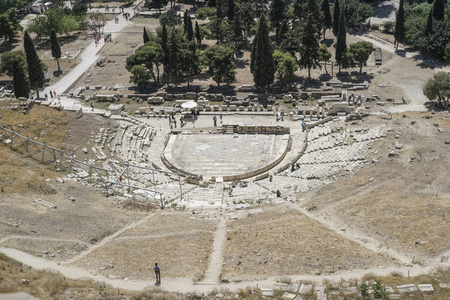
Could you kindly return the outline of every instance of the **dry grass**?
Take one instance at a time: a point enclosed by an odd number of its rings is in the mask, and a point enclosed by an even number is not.
[[[442,118],[424,119],[430,113],[411,113],[405,118],[396,115],[391,121],[384,121],[388,127],[392,127],[392,132],[380,142],[375,143],[372,149],[377,154],[369,154],[368,159],[379,157],[381,162],[362,169],[356,175],[344,180],[325,186],[319,190],[306,194],[307,201],[304,207],[317,206],[320,214],[331,214],[340,223],[345,222],[349,227],[356,228],[369,235],[381,240],[390,247],[406,252],[411,258],[415,255],[434,257],[448,250],[448,222],[445,217],[450,213],[450,188],[448,184],[448,170],[450,163],[444,141],[450,138],[449,129],[450,121]],[[387,153],[394,151],[400,155],[394,158],[389,158]],[[367,122],[380,122],[379,118],[371,117]],[[395,143],[404,144],[401,150],[394,148]],[[437,127],[445,128],[445,133],[438,133]],[[399,140],[395,138],[396,132],[401,132]]]
[[[41,271],[26,267],[15,261],[10,259],[0,253],[0,293],[13,293],[22,291],[33,295],[41,299],[78,299],[82,300],[87,299],[147,299],[183,299],[179,294],[165,292],[157,289],[153,289],[141,292],[134,292],[114,289],[108,285],[103,289],[100,289],[98,283],[90,280],[73,280],[65,278],[62,274],[45,271]],[[22,284],[21,279],[29,279],[29,284]]]
[[[265,212],[243,219],[238,219],[230,224],[230,230],[227,235],[227,240],[224,258],[225,264],[222,273],[223,277],[243,280],[258,278],[265,276],[287,275],[305,273],[330,273],[341,270],[393,264],[393,260],[363,248],[327,229],[320,224],[295,211],[281,212],[282,207],[270,208]]]
[[[25,147],[21,145],[24,142],[17,139],[13,139],[13,150],[0,141],[0,194],[6,194],[30,192],[36,192],[42,194],[53,194],[54,192],[45,181],[46,178],[55,178],[54,165],[48,166],[42,165],[31,159],[24,159]],[[16,111],[8,110],[2,110],[1,113],[0,125],[11,128],[23,136],[27,136],[39,142],[44,142],[48,145],[57,148],[61,147],[63,141],[67,138],[68,130],[66,126],[70,119],[66,113],[44,107],[34,106],[28,114],[24,115]]]
[[[179,213],[165,213],[157,214],[143,224],[132,229],[126,231],[119,236],[147,236],[176,234],[180,234],[185,230],[191,232],[201,231],[210,232],[214,231],[216,222],[215,221],[198,219],[190,219],[196,215],[190,215],[186,213]]]
[[[187,214],[171,216],[156,216],[144,224],[128,231],[109,243],[76,262],[76,265],[100,272],[107,276],[123,276],[132,279],[144,279],[153,278],[153,273],[149,271],[148,266],[157,262],[161,267],[162,277],[191,277],[195,281],[200,280],[208,266],[213,238],[213,231],[217,222],[209,221],[199,221],[188,219]],[[99,271],[100,267],[114,265],[114,267]],[[182,228],[187,228],[184,232]]]

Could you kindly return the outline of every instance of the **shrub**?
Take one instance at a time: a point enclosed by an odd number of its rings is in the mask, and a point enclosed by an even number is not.
[[[392,33],[394,28],[394,22],[392,21],[387,21],[383,23],[383,33]]]

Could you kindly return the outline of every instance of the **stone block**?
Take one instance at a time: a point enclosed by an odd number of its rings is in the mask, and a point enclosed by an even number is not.
[[[418,284],[418,287],[421,292],[433,292],[434,290],[433,286],[430,284]]]
[[[397,291],[398,289],[399,293],[413,292],[417,291],[417,286],[416,288],[415,284],[407,284],[403,285],[397,286]]]

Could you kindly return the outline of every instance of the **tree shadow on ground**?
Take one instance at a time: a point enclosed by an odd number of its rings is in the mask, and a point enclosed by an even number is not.
[[[329,74],[321,74],[318,79],[323,82],[324,81],[330,81],[333,77]]]
[[[61,71],[57,71],[57,70],[53,72],[53,77],[60,77],[63,73],[62,69]]]
[[[240,69],[244,69],[248,67],[250,64],[250,60],[248,59],[239,59],[235,61],[235,64],[236,68]]]
[[[428,111],[437,112],[449,111],[449,110],[448,106],[447,108],[435,101],[428,101],[424,103],[424,105]]]
[[[358,83],[362,83],[365,81],[369,82],[370,83],[374,77],[373,75],[370,75],[363,72],[364,73],[360,74],[359,73],[354,75],[348,74],[348,72],[341,71],[340,73],[336,73],[336,77],[339,81],[344,82]]]
[[[324,44],[328,47],[331,47],[332,43],[333,45],[334,39],[330,39],[330,38],[328,39],[324,39],[321,41],[320,42],[321,45]]]
[[[5,46],[4,41],[1,41],[0,48],[0,54],[4,54],[3,53],[12,51],[17,48],[19,40],[15,37],[10,41],[7,41]]]
[[[79,37],[80,35],[76,34],[78,35],[64,36],[62,36],[58,37],[58,42],[60,47],[62,47],[67,44],[75,42]],[[40,40],[36,46],[36,50],[51,50],[51,47],[50,38],[44,38]]]

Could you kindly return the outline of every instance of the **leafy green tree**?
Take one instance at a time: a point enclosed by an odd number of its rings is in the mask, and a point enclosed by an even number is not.
[[[322,3],[322,12],[324,17],[323,24],[323,36],[324,40],[325,38],[326,29],[331,29],[333,24],[332,16],[331,15],[329,1],[327,0],[323,0]]]
[[[430,100],[437,100],[440,106],[444,106],[447,107],[449,103],[450,97],[450,74],[443,72],[435,73],[433,78],[428,80],[426,84],[424,85],[423,90],[424,95]]]
[[[434,0],[433,12],[433,16],[434,16],[436,20],[440,21],[444,19],[444,13],[445,9],[444,4],[444,0]]]
[[[15,60],[13,62],[13,80],[14,94],[16,98],[23,97],[28,98],[30,93],[29,84],[29,82],[27,76],[26,71],[19,61]]]
[[[347,48],[346,49],[342,54],[341,58],[341,62],[342,68],[347,69],[345,68],[353,67],[354,65],[354,60],[353,53],[349,50],[351,49]]]
[[[226,21],[220,18],[214,18],[214,19],[210,21],[207,25],[208,30],[209,28],[210,34],[210,38],[214,38],[219,42],[217,43],[222,43],[227,35],[228,32],[230,32],[230,24]]]
[[[359,0],[345,0],[344,3],[345,4],[343,9],[345,14],[346,20],[346,25],[350,28],[357,28],[361,26],[366,20],[368,18],[373,15],[373,10],[369,4]]]
[[[298,67],[295,57],[293,57],[290,53],[279,51],[281,50],[275,50],[273,54],[274,61],[276,66],[276,73],[277,77],[284,86],[285,84],[284,79],[292,79],[294,76],[295,71],[299,68]]]
[[[72,7],[72,13],[77,16],[85,16],[87,12],[88,8],[88,6],[85,0],[78,0],[80,1],[76,1],[74,5]]]
[[[234,51],[231,48],[220,45],[215,45],[210,47],[203,52],[203,59],[206,64],[209,68],[209,70],[218,86],[224,82],[229,84],[235,80],[235,70],[233,58]]]
[[[404,42],[405,34],[405,13],[403,4],[403,0],[400,0],[400,4],[399,9],[396,16],[395,31],[394,35],[395,39],[397,42],[397,49],[398,47],[398,43],[402,43]]]
[[[161,10],[166,4],[167,6],[168,1],[166,0],[146,0],[145,5],[145,7],[152,9],[152,8],[157,9],[158,9],[159,13],[160,14],[161,14]]]
[[[136,65],[131,68],[130,73],[132,74],[130,77],[130,82],[136,84],[140,87],[142,87],[146,85],[152,76],[150,70],[148,69],[144,66],[138,65]]]
[[[450,41],[446,44],[445,51],[445,58],[447,62],[450,62]]]
[[[335,36],[337,37],[339,29],[339,25],[340,11],[340,2],[341,1],[337,0],[335,2],[333,13],[333,20],[332,31],[334,35]]]
[[[346,52],[347,47],[346,42],[346,32],[345,19],[345,15],[343,11],[339,17],[339,28],[337,38],[336,46],[336,50],[335,54],[336,60],[339,65],[339,72],[340,72],[343,61],[342,56],[344,52]]]
[[[306,25],[302,35],[301,41],[300,52],[300,59],[299,63],[300,67],[308,69],[308,78],[311,79],[311,68],[315,69],[320,66],[319,61],[319,52],[318,54],[319,46],[319,37],[315,26],[313,20],[312,13],[308,17]]]
[[[425,32],[425,36],[429,36],[433,31],[433,10],[430,10],[430,12],[428,16],[427,21]]]
[[[328,47],[324,44],[322,44],[319,48],[318,53],[319,51],[319,60],[324,62],[324,66],[325,68],[326,74],[328,74],[327,67],[327,62],[329,62],[331,58],[332,54],[328,49]]]
[[[0,3],[0,14],[1,14],[12,8],[17,9],[22,9],[26,5],[33,2],[33,0],[1,0]]]
[[[279,43],[280,42],[279,37],[280,30],[282,21],[286,18],[286,14],[287,4],[285,0],[274,0],[270,2],[269,14],[269,18],[271,22],[273,27],[275,28],[277,43]]]
[[[91,30],[95,31],[96,32],[101,32],[101,29],[105,26],[106,22],[106,18],[104,14],[98,13],[91,13],[87,18],[87,23],[88,21],[87,27]]]
[[[254,41],[254,45],[251,57],[251,70],[253,74],[254,81],[256,86],[260,88],[265,88],[272,84],[274,80],[275,68],[275,64],[273,58],[273,47],[269,38],[269,30],[268,26],[267,21],[264,15],[260,19],[258,25],[258,30]]]
[[[446,45],[450,39],[450,19],[446,19],[443,21],[433,21],[433,32],[428,36],[424,36],[422,31],[422,35],[419,35],[419,38],[415,41],[414,46],[418,48],[420,52],[429,56],[434,57],[441,60],[445,59],[445,49]]]
[[[7,40],[11,41],[18,32],[18,31],[22,29],[22,27],[21,27],[14,8],[11,8],[6,12],[0,15],[0,37],[3,37],[4,41],[4,45],[6,45]]]
[[[56,59],[58,68],[58,72],[61,72],[59,59],[61,58],[61,51],[58,40],[56,34],[57,33],[53,30],[52,29],[51,36],[51,40],[50,38],[51,45],[52,57]]]
[[[150,41],[145,44],[137,49],[134,54],[130,55],[126,60],[126,69],[132,73],[131,82],[135,83],[142,86],[144,78],[148,78],[146,82],[151,78],[153,78],[156,85],[159,81],[159,76],[160,72],[159,68],[162,60],[163,54],[161,45],[155,41]],[[148,71],[143,72],[142,68],[137,68],[133,71],[131,70],[136,66],[144,67]]]
[[[359,64],[360,68],[360,75],[362,72],[362,67],[366,65],[368,59],[372,51],[373,47],[371,43],[363,41],[361,41],[350,45],[350,50],[352,54],[354,61],[355,61]]]
[[[63,9],[59,8],[51,8],[46,11],[43,15],[38,16],[31,21],[26,30],[37,34],[38,38],[46,37],[50,36],[52,29],[58,34],[68,34],[71,32],[79,29],[79,25],[76,17],[72,15],[65,14]],[[88,25],[89,29],[97,29],[97,25],[103,18],[103,24],[99,27],[103,27],[106,21],[104,15],[99,13],[89,14],[88,21]]]
[[[202,39],[199,26],[197,21],[196,20],[195,27],[195,37],[197,41],[197,42],[200,46]]]
[[[0,57],[0,74],[4,73],[9,76],[13,76],[13,64],[16,60],[26,71],[27,67],[26,56],[24,52],[19,50],[20,51],[10,51],[3,53]]]
[[[168,11],[160,15],[159,20],[160,24],[162,25],[166,24],[168,26],[175,26],[181,24],[181,22],[180,18],[173,9]]]

